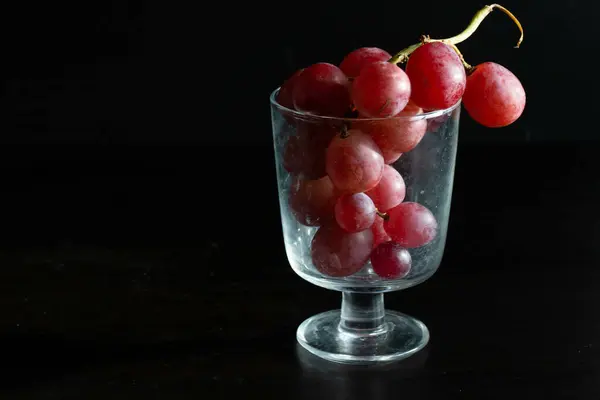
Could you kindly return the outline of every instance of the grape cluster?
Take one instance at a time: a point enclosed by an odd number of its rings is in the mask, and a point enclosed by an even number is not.
[[[370,259],[375,274],[385,279],[398,279],[406,276],[411,270],[411,256],[409,250],[430,244],[437,236],[438,224],[432,212],[423,205],[405,200],[406,188],[405,181],[398,171],[390,165],[417,146],[427,132],[427,120],[408,117],[451,107],[462,99],[465,109],[474,120],[487,127],[502,127],[511,124],[521,116],[525,106],[525,91],[516,76],[499,64],[488,62],[472,67],[467,64],[455,45],[470,35],[485,16],[496,7],[508,14],[522,30],[516,18],[498,4],[482,9],[462,34],[446,40],[432,40],[424,36],[420,42],[393,56],[383,49],[372,47],[359,48],[348,54],[339,65],[322,62],[311,65],[296,72],[282,84],[276,98],[277,102],[287,109],[302,112],[304,116],[326,116],[332,121],[343,121],[342,125],[320,121],[287,117],[289,123],[294,125],[296,134],[288,139],[283,154],[283,166],[293,177],[288,201],[292,214],[302,225],[319,227],[311,242],[312,263],[322,274],[335,277],[351,276],[361,270]],[[398,66],[399,62],[406,62],[405,70]]]

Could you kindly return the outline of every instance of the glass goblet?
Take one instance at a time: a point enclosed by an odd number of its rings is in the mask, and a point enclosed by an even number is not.
[[[447,109],[428,112],[407,112],[391,118],[338,118],[312,115],[288,109],[277,102],[277,88],[270,99],[279,201],[285,248],[290,265],[300,277],[323,288],[342,292],[341,308],[313,316],[301,323],[297,330],[297,341],[308,351],[329,361],[356,364],[386,362],[403,359],[419,351],[429,342],[429,331],[422,322],[406,314],[384,309],[384,293],[406,289],[425,281],[437,271],[443,256],[449,217],[459,126],[460,102]],[[355,194],[363,190],[376,207],[374,220],[372,209],[362,204],[364,215],[359,213],[364,196]]]

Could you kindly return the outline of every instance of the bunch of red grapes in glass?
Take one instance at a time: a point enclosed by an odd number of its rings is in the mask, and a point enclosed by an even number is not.
[[[343,127],[297,119],[291,122],[296,125],[297,135],[290,137],[284,150],[283,165],[294,176],[289,199],[290,210],[301,224],[319,227],[311,242],[312,262],[320,273],[334,277],[346,277],[359,272],[370,259],[374,273],[385,279],[405,278],[411,269],[411,256],[408,250],[429,244],[437,237],[438,225],[435,217],[429,209],[419,203],[405,201],[406,188],[403,176],[390,165],[417,146],[427,131],[427,119],[402,118],[451,107],[462,99],[465,109],[474,120],[487,127],[502,127],[510,124],[519,118],[525,106],[525,93],[519,80],[508,70],[499,64],[488,62],[466,69],[461,57],[452,46],[440,41],[425,42],[412,52],[404,70],[391,61],[392,56],[384,50],[372,47],[359,48],[348,54],[338,66],[328,63],[316,63],[295,73],[282,84],[277,96],[278,103],[284,107],[308,115],[335,117],[349,117]]]

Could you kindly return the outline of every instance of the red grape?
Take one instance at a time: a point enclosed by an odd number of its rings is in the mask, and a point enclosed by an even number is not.
[[[517,120],[523,112],[526,101],[525,91],[520,81],[511,71],[496,63],[488,62],[476,66],[474,71],[467,79],[467,87],[463,97],[463,102],[466,110],[473,119],[482,125],[493,128],[506,126]]]
[[[355,106],[359,113],[365,116],[372,117],[389,117],[398,114],[405,107],[409,100],[411,92],[411,83],[407,75],[401,68],[394,64],[383,61],[379,61],[367,65],[361,71],[360,75],[352,82],[352,99]]]
[[[398,205],[404,200],[406,193],[406,186],[402,177],[398,171],[389,165],[385,165],[381,179],[377,186],[365,193],[372,199],[375,206],[379,211],[384,212]]]
[[[312,240],[311,245],[311,251],[312,261],[317,270],[325,275],[336,277],[343,277],[351,275],[357,272],[365,265],[369,258],[372,249],[373,237],[371,230],[367,230],[355,233],[348,233],[335,224],[329,224],[319,228]]]
[[[414,202],[404,202],[386,212],[390,218],[384,222],[384,228],[393,241],[407,248],[414,248],[422,246],[432,241],[436,237],[438,227],[436,219],[429,209],[422,205]]]
[[[423,109],[411,100],[409,100],[409,101],[405,107],[397,116],[405,116],[418,115],[423,113]]]
[[[279,104],[289,109],[294,109],[293,98],[293,90],[298,77],[302,73],[303,69],[297,71],[282,84],[277,95],[276,99]]]
[[[392,57],[387,51],[374,47],[361,47],[349,53],[340,64],[340,69],[349,77],[353,78],[357,77],[365,66],[374,62],[381,61],[387,61]]]
[[[382,150],[382,152],[384,159],[385,164],[392,164],[396,162],[402,155],[404,153],[399,153],[391,151],[386,151]]]
[[[376,209],[374,204],[370,197],[363,193],[357,193],[353,194],[340,196],[337,201],[335,207],[335,217],[338,224],[341,228],[350,233],[359,232],[370,228],[376,217]]]
[[[384,161],[381,152],[371,137],[355,129],[350,129],[346,135],[334,137],[326,151],[326,171],[336,188],[345,193],[357,193],[366,191],[376,186],[381,178],[383,171]]]
[[[336,117],[342,117],[350,107],[351,104],[349,91],[350,87],[349,81],[345,74],[336,66],[328,63],[318,63],[305,68],[303,72],[298,76],[294,84],[293,93],[293,103],[295,108],[300,111],[313,114]]]
[[[410,120],[409,117],[422,114],[423,110],[412,102],[409,102],[403,111],[394,117],[380,120],[375,120],[355,121],[354,126],[371,136],[382,152],[388,165],[395,155],[410,151],[417,146],[425,134],[427,129],[427,123],[426,119]]]
[[[387,242],[381,244],[374,249],[370,257],[374,272],[382,278],[397,279],[405,277],[410,272],[412,260],[411,256],[408,250],[393,242]]]
[[[466,83],[466,75],[464,67],[458,54],[449,46],[440,42],[429,42],[418,48],[411,54],[406,66],[406,72],[411,81],[412,87],[411,97],[416,104],[424,109],[430,110],[445,109],[457,103],[464,94]]]
[[[338,196],[330,179],[326,176],[317,180],[306,180],[298,178],[294,179],[290,189],[289,202],[291,212],[300,223],[307,226],[319,226],[325,221],[332,219],[335,205]]]
[[[387,233],[384,228],[384,222],[383,218],[377,217],[374,222],[371,228],[372,233],[374,238],[373,243],[373,248],[374,248],[385,242],[391,241],[390,237]]]
[[[303,155],[302,142],[298,135],[293,135],[288,138],[285,145],[283,152],[283,166],[289,173],[294,174],[301,174],[303,167]]]
[[[308,179],[318,179],[326,175],[325,164],[325,158],[326,150],[333,137],[337,134],[337,130],[333,126],[302,121],[296,121],[297,130],[296,135],[289,138],[284,149],[283,156],[283,164],[287,171],[293,174],[300,175]]]

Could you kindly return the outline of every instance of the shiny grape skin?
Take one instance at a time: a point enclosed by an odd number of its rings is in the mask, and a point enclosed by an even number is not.
[[[370,258],[374,272],[380,277],[388,279],[400,279],[406,276],[411,271],[412,258],[408,250],[396,243],[392,242],[387,242],[381,244],[374,249]]]
[[[408,117],[415,116],[423,113],[423,110],[411,101],[406,106],[402,112],[391,118],[379,120],[357,120],[354,124],[354,126],[366,133],[373,139],[383,153],[386,164],[390,164],[396,160],[392,158],[400,153],[409,152],[417,146],[427,131],[427,120],[423,119],[413,120],[408,119]]]
[[[438,226],[436,219],[429,209],[419,203],[411,202],[406,202],[398,205],[387,212],[389,219],[384,222],[384,228],[393,241],[406,248],[415,248],[423,246],[429,243],[436,237]]]
[[[466,85],[466,72],[459,56],[450,46],[440,42],[425,43],[411,54],[406,66],[406,72],[410,79],[412,87],[411,98],[417,105],[428,111],[448,108],[457,103],[464,94]]]
[[[340,65],[340,68],[348,77],[353,78],[357,77],[365,66],[378,61],[388,61],[392,56],[385,50],[375,47],[363,47],[355,50],[346,55]]]
[[[350,83],[347,77],[337,66],[327,63],[316,63],[304,69],[295,81],[293,91],[293,103],[296,110],[311,114],[324,116],[341,117],[347,112],[351,105],[350,94]]]
[[[407,75],[401,68],[394,64],[384,61],[380,61],[369,64],[362,69],[360,75],[353,80],[352,87],[352,101],[359,113],[365,116],[374,118],[394,116],[404,109],[410,98],[411,92],[411,83]]]
[[[317,180],[307,180],[300,178],[294,178],[290,187],[289,202],[290,209],[297,221],[306,226],[317,226],[321,225],[325,222],[333,220],[334,207],[339,196],[329,178],[326,176]]]
[[[463,104],[470,117],[480,124],[490,128],[504,127],[511,124],[521,116],[524,110],[526,102],[526,96],[524,88],[518,78],[506,68],[496,63],[486,62],[476,66],[467,79],[467,87],[463,97]]]
[[[325,275],[333,277],[344,277],[349,276],[359,271],[366,264],[369,259],[373,244],[373,234],[370,229],[355,233],[350,233],[346,232],[336,224],[334,223],[320,227],[317,231],[311,242],[311,255],[313,264],[319,272]]]
[[[404,180],[398,171],[389,165],[385,165],[381,180],[374,188],[366,192],[366,193],[372,200],[375,206],[380,212],[384,212],[398,205],[404,200],[406,193],[406,186]]]
[[[420,142],[424,136],[427,130],[427,121],[423,119],[414,121],[405,120],[398,118],[391,118],[390,120],[379,124],[372,129],[368,129],[372,138],[381,150],[387,154],[407,153],[414,149]]]
[[[370,197],[363,193],[357,193],[353,194],[340,196],[337,201],[334,209],[336,221],[341,228],[350,233],[359,232],[371,228],[376,217],[376,210],[375,205]]]
[[[340,135],[333,138],[326,152],[326,171],[334,185],[340,192],[348,194],[355,193],[364,192],[376,186],[382,176],[384,164],[384,160],[380,150],[371,137],[356,129],[352,129],[347,132],[347,137]]]

